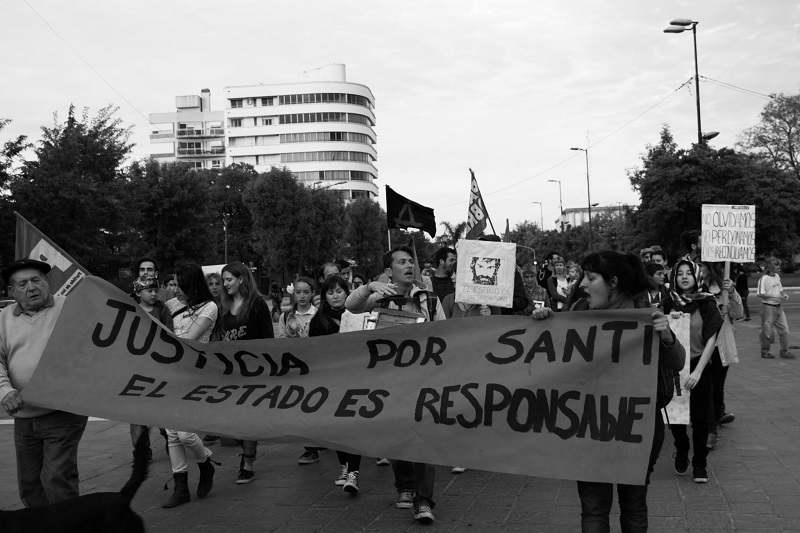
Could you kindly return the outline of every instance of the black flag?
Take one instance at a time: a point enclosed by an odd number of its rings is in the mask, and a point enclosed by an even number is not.
[[[428,233],[433,238],[436,233],[436,223],[433,209],[414,202],[395,192],[387,185],[386,188],[387,222],[388,228],[409,228],[422,230]]]

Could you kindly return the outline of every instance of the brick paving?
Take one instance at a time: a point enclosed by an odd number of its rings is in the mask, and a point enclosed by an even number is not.
[[[148,478],[133,501],[133,508],[142,515],[151,533],[287,532],[398,532],[415,530],[485,532],[580,532],[579,500],[574,482],[469,470],[462,475],[451,474],[449,467],[436,467],[436,522],[429,526],[415,524],[410,510],[395,509],[393,481],[390,467],[377,466],[373,459],[364,458],[360,477],[361,493],[351,497],[332,484],[339,470],[334,451],[323,451],[320,463],[301,467],[296,462],[302,450],[298,445],[259,443],[255,482],[248,485],[235,485],[239,462],[237,446],[211,445],[215,459],[221,462],[210,497],[169,510],[160,508],[171,492],[162,490],[171,476],[161,437],[153,436],[154,459]],[[668,432],[649,490],[650,532],[800,532],[800,360],[762,360],[758,354],[759,304],[751,295],[752,321],[736,324],[741,363],[730,369],[726,389],[727,408],[737,416],[735,421],[721,430],[719,447],[709,454],[709,484],[693,484],[690,475],[676,476],[672,469],[672,439]],[[79,454],[82,493],[119,490],[129,476],[131,449],[128,425],[111,421],[90,421]],[[21,506],[17,495],[12,427],[7,419],[0,419],[0,467],[4,482],[0,488],[0,509],[15,509]],[[800,303],[787,304],[787,314],[792,332],[792,345],[800,345]],[[190,486],[197,486],[198,472],[190,469]],[[618,514],[612,515],[612,531],[619,531]],[[793,300],[800,300],[800,293],[792,292]]]

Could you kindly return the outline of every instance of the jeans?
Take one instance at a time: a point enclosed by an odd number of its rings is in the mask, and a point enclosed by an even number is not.
[[[361,457],[363,456],[340,451],[336,451],[337,457],[339,461],[340,465],[348,464],[348,472],[359,471],[360,469]]]
[[[787,354],[789,345],[789,330],[785,314],[781,305],[776,306],[764,304],[762,307],[761,318],[761,329],[760,338],[762,355],[769,353],[770,345],[774,340],[774,334],[773,327],[778,332],[780,343],[780,354]]]
[[[645,485],[634,485],[618,484],[617,488],[620,511],[620,521],[622,533],[645,533],[648,528],[647,487],[652,471],[661,449],[665,434],[664,425],[660,411],[656,411],[654,434]],[[609,515],[613,504],[613,484],[609,483],[577,481],[578,490],[581,501],[581,520],[583,533],[608,533],[610,529]]]
[[[435,472],[435,467],[429,464],[395,460],[391,460],[391,464],[395,479],[395,487],[398,492],[415,492],[413,503],[415,507],[421,504],[427,504],[433,509],[436,503],[432,500]]]
[[[706,446],[708,437],[710,411],[713,411],[713,387],[709,364],[704,369],[696,386],[690,392],[690,420],[692,428],[692,441],[694,448],[694,453],[692,459],[692,466],[703,468],[707,467],[706,460],[709,451]],[[678,454],[688,455],[690,447],[686,425],[670,425]],[[696,357],[690,360],[690,371],[694,370],[701,357]]]
[[[137,443],[140,436],[145,435],[144,439],[145,448],[149,449],[151,444],[149,436],[149,427],[147,426],[136,424],[130,424],[130,431],[132,443],[135,448]]]
[[[718,349],[715,349],[708,366],[710,366],[713,392],[713,408],[709,413],[709,421],[710,427],[715,428],[723,414],[725,408],[724,399],[724,385],[729,367],[723,366],[721,358]]]
[[[193,433],[171,430],[167,429],[169,455],[173,473],[180,473],[189,471],[186,461],[187,449],[197,463],[203,462],[206,458],[211,456],[212,452],[203,445],[202,441],[198,435]]]
[[[47,505],[79,496],[79,477],[77,459],[78,446],[88,421],[88,417],[60,411],[55,411],[42,416],[31,418],[14,418],[14,437],[17,465],[18,487],[21,500],[26,507],[35,507]]]

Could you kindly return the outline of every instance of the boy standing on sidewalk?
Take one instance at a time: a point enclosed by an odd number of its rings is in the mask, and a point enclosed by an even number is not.
[[[765,272],[759,280],[757,290],[757,296],[762,300],[761,327],[760,339],[761,347],[761,358],[773,359],[775,356],[769,352],[771,344],[774,340],[774,330],[778,331],[780,342],[780,358],[795,359],[796,356],[788,351],[789,343],[789,330],[785,314],[781,304],[783,300],[788,300],[788,295],[784,293],[778,273],[780,269],[780,261],[774,257],[768,257],[765,263]]]

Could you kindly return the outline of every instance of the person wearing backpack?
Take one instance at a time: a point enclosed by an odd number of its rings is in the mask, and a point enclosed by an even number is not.
[[[664,375],[683,368],[685,361],[685,350],[670,329],[668,318],[659,309],[652,309],[651,314],[653,327],[659,338],[659,370],[656,388],[655,427],[645,485],[618,484],[617,489],[620,511],[620,524],[622,533],[645,532],[648,527],[647,500],[647,485],[663,443],[665,432],[663,420],[658,410],[665,406],[671,397],[673,381],[662,379]],[[569,311],[647,308],[647,304],[635,298],[647,288],[647,277],[643,264],[637,255],[607,250],[589,254],[580,264],[585,273],[580,285],[587,292],[587,297],[577,300]],[[608,532],[610,528],[609,517],[613,502],[613,483],[577,481],[581,504],[581,520],[583,533]],[[550,307],[533,310],[532,319],[543,320],[556,315]]]
[[[374,281],[351,292],[346,301],[346,309],[352,313],[369,312],[380,306],[417,313],[426,320],[445,320],[446,316],[438,299],[434,293],[415,285],[413,252],[411,248],[406,246],[396,246],[383,256],[384,274],[390,278],[388,283]],[[434,521],[432,510],[434,508],[433,493],[435,466],[430,464],[391,460],[391,464],[395,478],[395,486],[398,493],[396,507],[402,509],[413,508],[414,519],[422,523],[430,523]],[[385,297],[394,300],[385,304],[381,302]]]

